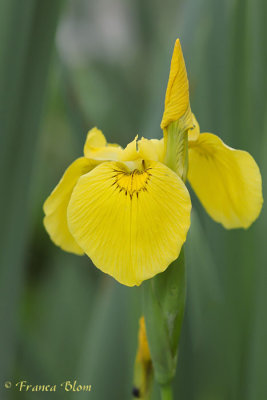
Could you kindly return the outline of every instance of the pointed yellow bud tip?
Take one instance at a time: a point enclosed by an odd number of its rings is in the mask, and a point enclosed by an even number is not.
[[[177,39],[175,44],[171,62],[171,64],[168,84],[167,87],[165,101],[165,108],[161,124],[162,131],[166,129],[170,123],[179,120],[184,114],[188,113],[188,128],[192,126],[192,120],[189,99],[189,86],[185,64],[181,46],[179,39]]]
[[[151,359],[148,343],[147,339],[145,323],[144,316],[142,316],[139,321],[139,325],[138,342],[138,348],[137,357],[138,361],[149,362]]]
[[[142,316],[139,321],[138,343],[138,347],[136,356],[134,369],[133,390],[132,392],[134,397],[137,397],[144,400],[150,398],[152,388],[153,378],[153,371],[152,362],[151,358],[147,339],[145,323],[144,316]]]

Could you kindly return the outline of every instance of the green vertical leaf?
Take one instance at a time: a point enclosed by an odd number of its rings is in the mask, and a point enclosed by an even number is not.
[[[16,325],[18,321],[18,308],[20,296],[23,286],[23,270],[28,238],[31,198],[30,190],[36,155],[36,148],[38,137],[38,131],[43,103],[50,58],[53,48],[54,37],[60,9],[60,0],[47,2],[35,0],[20,1],[16,0],[3,0],[0,6],[0,101],[0,183],[1,187],[0,208],[1,231],[0,236],[0,262],[1,266],[0,279],[0,318],[1,322],[0,341],[1,352],[0,361],[0,377],[7,377],[11,370],[15,352],[15,339]]]

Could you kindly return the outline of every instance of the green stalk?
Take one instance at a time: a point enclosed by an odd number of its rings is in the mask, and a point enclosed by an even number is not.
[[[184,313],[186,288],[185,271],[184,253],[183,248],[178,258],[169,266],[167,270],[144,283],[144,312],[147,336],[156,381],[161,385],[162,399],[172,399],[172,392],[170,384],[175,375],[178,356],[179,341]]]
[[[173,393],[171,385],[164,385],[160,387],[161,391],[161,400],[173,400]]]

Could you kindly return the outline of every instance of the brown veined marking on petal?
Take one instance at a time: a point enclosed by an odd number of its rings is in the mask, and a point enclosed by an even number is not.
[[[149,181],[151,176],[151,172],[147,172],[152,168],[144,168],[144,170],[135,169],[132,171],[128,172],[121,169],[112,169],[115,174],[111,177],[115,179],[111,186],[117,185],[115,189],[119,189],[119,192],[124,191],[125,195],[129,195],[131,200],[135,192],[138,199],[138,193],[141,191],[147,191],[147,185]],[[145,167],[144,159],[142,162],[142,166]]]

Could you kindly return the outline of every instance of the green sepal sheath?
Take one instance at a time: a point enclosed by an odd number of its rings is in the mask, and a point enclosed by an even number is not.
[[[183,117],[179,120],[171,123],[168,127],[164,132],[164,138],[166,150],[165,159],[165,164],[171,169],[185,182],[186,180],[188,169],[188,129],[185,129]]]
[[[182,249],[178,259],[171,264],[166,271],[156,276],[152,279],[144,283],[144,313],[148,340],[155,376],[158,383],[162,385],[166,385],[173,379],[176,369],[179,340],[184,312],[186,288],[185,281],[185,271],[184,254]]]

